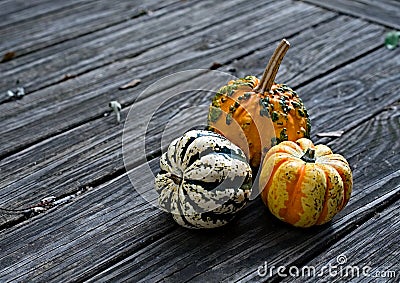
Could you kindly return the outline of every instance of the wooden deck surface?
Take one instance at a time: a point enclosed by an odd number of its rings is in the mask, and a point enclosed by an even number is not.
[[[391,51],[383,45],[386,32],[400,29],[400,2],[395,0],[303,0],[206,1],[194,0],[68,0],[38,0],[32,1],[0,0],[0,211],[0,282],[221,282],[317,282],[400,282],[400,47]],[[296,229],[275,220],[258,197],[242,210],[235,221],[225,227],[208,231],[193,231],[179,227],[168,214],[152,206],[143,196],[153,191],[153,177],[142,173],[149,167],[157,173],[160,154],[165,150],[165,142],[174,138],[187,129],[187,123],[204,125],[212,92],[193,91],[165,101],[146,128],[145,154],[139,150],[143,132],[142,117],[137,117],[138,126],[129,128],[129,145],[125,149],[132,154],[124,166],[122,142],[124,123],[118,124],[108,105],[114,99],[122,104],[122,120],[125,120],[132,105],[146,113],[162,100],[165,93],[196,85],[198,89],[217,90],[220,83],[212,69],[240,77],[249,74],[260,76],[276,45],[283,38],[287,38],[292,46],[284,59],[277,77],[277,82],[285,82],[299,93],[309,111],[312,122],[312,138],[315,143],[324,143],[347,158],[353,170],[354,190],[348,206],[328,224],[308,229]],[[265,265],[286,268],[312,266],[319,270],[330,264],[335,265],[340,255],[345,255],[348,266],[369,267],[371,276],[333,276],[283,277],[276,270],[261,277],[258,271]],[[57,204],[40,213],[29,213],[42,199],[54,195]],[[165,76],[193,69],[203,70],[165,80],[160,88],[146,89]],[[6,91],[15,89],[22,86],[26,93],[20,100],[9,97]],[[128,176],[140,178],[142,196],[133,186]],[[344,131],[340,137],[320,137],[319,132]],[[134,79],[140,79],[141,83],[130,89],[119,88]],[[177,121],[175,127],[164,132],[170,121]]]

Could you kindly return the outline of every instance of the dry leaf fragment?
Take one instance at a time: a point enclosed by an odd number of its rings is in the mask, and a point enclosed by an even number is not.
[[[61,81],[64,81],[77,77],[77,75],[68,73],[66,74],[62,77]]]
[[[124,85],[119,87],[119,89],[123,90],[124,89],[132,88],[141,83],[141,79],[135,79],[133,80],[128,83]]]
[[[341,137],[343,135],[344,131],[342,130],[338,131],[326,132],[317,133],[316,135],[319,137]]]
[[[3,62],[9,61],[11,60],[15,57],[16,53],[12,51],[8,52],[6,52],[3,56],[2,60],[0,61]]]
[[[224,64],[222,64],[219,62],[213,62],[211,66],[210,67],[211,70],[214,70],[219,68]]]

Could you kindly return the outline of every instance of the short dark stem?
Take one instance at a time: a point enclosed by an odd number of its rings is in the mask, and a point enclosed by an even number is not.
[[[315,149],[311,148],[308,148],[304,154],[301,158],[303,161],[310,163],[315,163]]]
[[[182,178],[178,176],[171,174],[170,178],[172,179],[175,184],[180,185],[182,181]]]

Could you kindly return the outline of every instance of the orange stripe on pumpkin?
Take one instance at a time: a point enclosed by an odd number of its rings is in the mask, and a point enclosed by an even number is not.
[[[280,209],[279,214],[285,221],[292,224],[296,223],[300,220],[301,216],[304,212],[302,205],[301,198],[306,196],[302,192],[300,188],[304,178],[305,174],[305,164],[300,166],[297,172],[298,178],[294,178],[292,182],[286,182],[286,191],[288,192],[289,198],[285,203],[285,208]]]

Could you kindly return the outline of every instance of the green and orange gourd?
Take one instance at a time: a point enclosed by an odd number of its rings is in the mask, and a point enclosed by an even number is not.
[[[208,113],[208,125],[210,129],[225,136],[244,151],[249,159],[251,166],[256,167],[260,165],[263,155],[274,145],[287,140],[294,141],[303,137],[309,137],[311,125],[308,114],[300,97],[291,88],[284,84],[278,84],[274,82],[277,73],[281,62],[290,45],[286,40],[282,40],[269,62],[260,80],[254,76],[249,76],[229,82],[219,90],[213,99]]]

